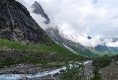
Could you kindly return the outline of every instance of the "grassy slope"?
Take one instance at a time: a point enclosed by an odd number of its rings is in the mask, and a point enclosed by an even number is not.
[[[90,48],[88,48],[89,50],[95,54],[96,54],[102,57],[107,54],[109,56],[113,56],[118,54],[118,50],[116,50],[116,51],[111,48],[108,49],[110,50],[106,52],[108,53],[104,52],[100,52]]]
[[[88,58],[81,56],[77,55],[71,52],[65,48],[56,44],[53,44],[49,46],[44,44],[43,44],[39,46],[31,46],[15,42],[12,42],[8,40],[2,39],[0,39],[0,57],[3,57],[0,60],[0,65],[8,65],[22,63],[26,62],[33,63],[44,63],[44,64],[48,62],[58,61],[62,61],[77,60],[85,60]],[[52,56],[52,55],[56,58],[49,58],[48,60],[48,58],[44,60],[40,60],[38,56],[37,58],[37,55],[42,55],[38,53],[42,53],[46,55],[47,56]],[[13,59],[15,57],[12,57],[12,55],[14,55],[15,54],[19,54],[15,56],[17,58]],[[54,56],[55,54],[59,56],[57,57]],[[20,54],[24,53],[24,55],[23,56]],[[10,55],[11,55],[11,57],[9,56]],[[5,52],[6,51],[8,52]],[[5,55],[6,54],[8,55]],[[35,55],[32,55],[33,54]],[[59,58],[60,57],[62,58]]]
[[[102,56],[106,55],[106,52],[100,52],[90,48],[88,48],[89,50],[95,54],[96,54],[102,57]]]
[[[95,53],[90,49],[86,47],[87,48],[84,48],[81,46],[77,44],[74,45],[76,46],[73,46],[69,44],[68,43],[68,47],[69,47],[74,50],[74,51],[80,55],[89,56],[87,57],[94,58],[100,58],[102,56],[100,55],[95,52]],[[100,54],[102,54],[101,52]],[[95,50],[94,49],[94,51],[95,51]]]

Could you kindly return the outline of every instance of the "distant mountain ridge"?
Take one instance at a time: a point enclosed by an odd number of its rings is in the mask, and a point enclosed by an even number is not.
[[[76,54],[82,55],[88,57],[93,57],[91,58],[95,57],[93,58],[100,57],[98,54],[95,54],[87,48],[83,46],[78,43],[76,43],[72,41],[62,37],[59,33],[58,29],[57,28],[53,29],[55,28],[48,28],[47,30],[46,28],[46,33],[50,36],[52,40],[61,45],[65,47]]]
[[[118,38],[114,37],[112,38],[112,42],[117,42],[118,40]]]
[[[89,57],[98,57],[108,54],[106,55],[112,56],[112,52],[114,56],[115,55],[116,55],[118,51],[118,49],[116,48],[106,47],[108,46],[102,45],[98,45],[94,47],[87,47],[83,46],[78,43],[76,43],[61,36],[61,34],[59,32],[58,28],[48,27],[45,31],[48,35],[48,37],[49,35],[51,39],[55,42],[65,47],[71,51],[77,54],[83,55]],[[34,8],[33,12],[37,14],[42,15],[42,17],[44,17],[48,22],[48,19],[50,23],[50,20],[48,16],[44,11],[40,4],[39,3],[35,1],[33,5],[34,7]],[[118,39],[116,38],[111,39],[114,41],[112,42],[114,42],[118,41]],[[88,39],[92,39],[92,37],[91,36],[87,36]]]

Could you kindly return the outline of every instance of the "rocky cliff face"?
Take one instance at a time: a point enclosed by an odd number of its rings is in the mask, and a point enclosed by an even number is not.
[[[11,3],[11,1],[1,0],[0,3],[0,11],[1,9],[0,14],[0,38],[8,39],[12,41],[20,42],[28,44],[34,44],[49,43],[53,41],[47,36],[47,35],[33,19],[30,15],[30,14],[26,8],[20,3],[16,1],[12,1]]]
[[[39,4],[36,0],[32,6],[33,10],[34,13],[39,14],[46,19],[45,23],[47,24],[50,23],[50,20],[47,14],[46,15],[43,9],[40,4]]]
[[[112,38],[112,42],[117,42],[118,40],[118,38],[114,37]]]

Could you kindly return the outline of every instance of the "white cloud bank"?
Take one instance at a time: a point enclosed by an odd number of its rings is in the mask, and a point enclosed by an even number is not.
[[[33,14],[30,8],[31,4],[35,3],[34,2],[34,1],[38,1],[41,5],[45,11],[48,15],[52,22],[56,22],[54,23],[57,24],[60,32],[62,35],[63,33],[65,37],[86,46],[91,46],[93,47],[97,45],[98,44],[104,44],[104,41],[101,41],[101,39],[116,37],[118,37],[118,0],[17,0],[23,4],[30,10],[31,14],[36,21],[37,21],[42,28],[47,27],[41,22],[45,20],[40,16],[41,17],[36,17],[40,15]],[[118,47],[118,42],[112,42],[109,40],[105,42],[107,46],[114,47]],[[88,34],[90,36],[92,36],[92,39],[87,39]]]

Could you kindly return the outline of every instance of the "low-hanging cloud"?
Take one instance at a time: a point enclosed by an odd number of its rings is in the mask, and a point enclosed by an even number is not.
[[[113,47],[118,47],[118,45],[115,45],[117,42],[114,43],[110,41],[111,40],[104,42],[105,41],[101,41],[101,39],[106,39],[114,37],[118,37],[118,30],[117,32],[118,24],[118,0],[17,0],[20,2],[28,8],[28,10],[31,10],[31,7],[30,6],[35,2],[33,1],[37,1],[40,3],[44,10],[47,15],[48,15],[52,22],[56,24],[57,25],[60,32],[60,34],[64,35],[64,37],[65,37],[76,42],[78,42],[83,45],[87,46],[91,46],[93,47],[97,45],[98,44],[102,44],[106,43],[106,45]],[[30,11],[33,18],[43,27],[41,28],[47,27],[40,21],[42,21],[46,20],[41,17],[41,15],[38,19],[37,16],[40,16],[35,14]],[[87,39],[87,36],[92,36],[92,39]]]

